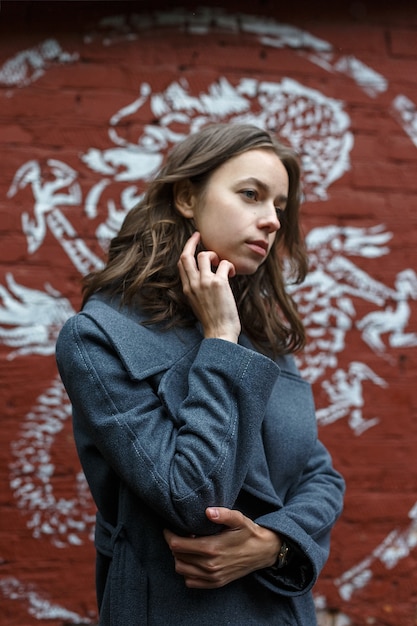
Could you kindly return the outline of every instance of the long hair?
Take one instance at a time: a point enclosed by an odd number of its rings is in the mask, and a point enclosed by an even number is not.
[[[194,231],[192,221],[181,215],[175,206],[174,184],[186,180],[190,181],[197,193],[202,193],[214,170],[233,157],[253,149],[269,149],[275,152],[285,167],[289,178],[288,200],[282,225],[276,236],[268,257],[253,275],[240,275],[231,279],[231,285],[237,304],[243,331],[263,353],[275,355],[294,352],[302,348],[305,342],[305,331],[293,300],[286,290],[284,276],[293,283],[301,283],[307,272],[307,257],[299,223],[300,187],[300,170],[296,154],[268,132],[252,125],[214,124],[192,134],[173,148],[161,170],[149,185],[141,201],[128,213],[118,234],[111,242],[105,267],[86,276],[83,282],[84,303],[93,293],[102,292],[119,297],[123,305],[138,306],[148,315],[147,323],[161,323],[167,327],[192,325],[196,320],[183,292],[177,264],[185,243]]]

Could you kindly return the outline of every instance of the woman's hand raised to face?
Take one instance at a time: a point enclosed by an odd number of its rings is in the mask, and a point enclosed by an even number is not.
[[[200,234],[196,231],[186,243],[178,263],[178,267],[184,292],[194,313],[201,323],[206,338],[218,338],[237,343],[238,338],[241,330],[241,326],[236,304],[229,282],[229,277],[235,276],[235,269],[233,264],[226,260],[220,260],[214,251],[204,251],[196,254],[196,249],[200,239]]]

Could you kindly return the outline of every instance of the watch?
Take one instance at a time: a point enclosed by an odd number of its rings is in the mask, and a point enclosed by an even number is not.
[[[279,552],[277,556],[277,559],[274,565],[274,569],[280,569],[285,566],[288,562],[289,551],[290,551],[288,546],[286,542],[282,540],[281,546]]]

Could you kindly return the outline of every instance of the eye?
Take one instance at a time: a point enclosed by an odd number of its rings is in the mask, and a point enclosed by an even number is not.
[[[255,201],[258,199],[258,195],[256,190],[252,189],[244,189],[239,192],[246,198],[244,199],[246,199],[250,201]]]
[[[275,208],[277,217],[280,222],[282,222],[285,218],[285,209],[282,208],[278,206],[276,207]]]

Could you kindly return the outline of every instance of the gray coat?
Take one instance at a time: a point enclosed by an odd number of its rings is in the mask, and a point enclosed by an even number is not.
[[[95,543],[97,551],[97,590],[101,626],[129,626],[280,625],[313,626],[316,622],[311,590],[327,558],[331,529],[341,511],[344,486],[342,477],[333,469],[329,454],[317,438],[315,414],[310,385],[301,379],[291,357],[280,358],[275,362],[256,351],[243,335],[238,345],[218,339],[204,339],[198,327],[163,331],[160,327],[140,325],[141,316],[95,295],[80,313],[66,321],[57,343],[57,364],[73,407],[74,432],[79,456],[98,510]],[[283,569],[266,568],[216,590],[189,590],[174,569],[174,560],[161,532],[167,527],[180,534],[213,534],[220,528],[206,519],[205,510],[210,504],[238,509],[256,522],[287,537],[293,558]]]

